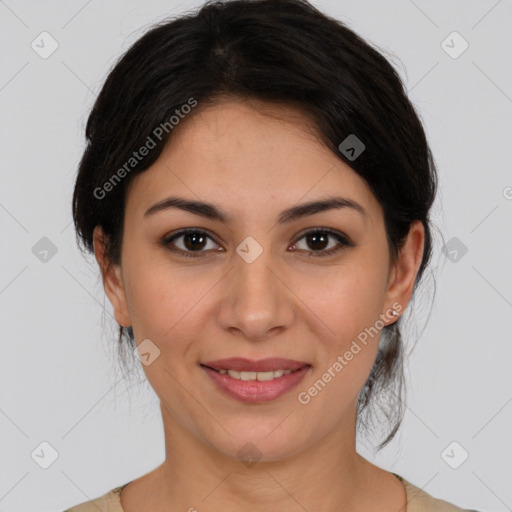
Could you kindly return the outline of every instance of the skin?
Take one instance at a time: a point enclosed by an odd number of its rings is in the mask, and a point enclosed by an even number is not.
[[[95,254],[102,272],[104,286],[119,325],[132,326],[138,343],[148,338],[160,349],[160,355],[143,370],[160,400],[165,435],[166,459],[160,467],[132,482],[122,491],[121,502],[126,512],[207,510],[211,512],[230,510],[295,512],[300,509],[323,511],[345,510],[390,511],[406,510],[406,495],[402,484],[393,475],[370,463],[355,451],[357,397],[367,379],[377,353],[380,331],[306,406],[297,401],[298,392],[307,391],[350,346],[359,333],[387,314],[385,325],[396,321],[388,313],[395,304],[402,314],[410,300],[423,251],[424,229],[419,221],[413,223],[403,250],[395,263],[389,257],[382,208],[362,179],[317,139],[307,118],[294,107],[228,99],[190,115],[174,129],[171,140],[155,164],[132,179],[127,190],[121,264],[115,265],[105,257],[105,238],[100,226],[94,232]],[[290,357],[313,365],[299,386],[273,402],[246,405],[219,392],[198,363],[234,355],[249,358]],[[213,203],[233,216],[228,224],[174,208],[143,217],[149,207],[172,194]],[[281,225],[275,221],[283,210],[302,203],[336,195],[356,201],[366,210],[366,217],[350,208],[328,210]],[[184,228],[206,229],[211,238],[188,249],[196,258],[174,254],[161,243],[165,236]],[[340,245],[332,236],[320,248],[303,233],[314,228],[331,228],[357,244],[325,257],[314,255]],[[254,238],[264,250],[256,260],[248,264],[235,250],[248,235]],[[238,459],[237,452],[249,441],[261,452],[261,459],[249,468]],[[187,250],[185,236],[173,241],[177,249]]]

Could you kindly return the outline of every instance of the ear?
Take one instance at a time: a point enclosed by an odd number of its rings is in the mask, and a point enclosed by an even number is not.
[[[416,277],[423,257],[425,236],[423,223],[417,219],[411,224],[407,238],[390,272],[385,302],[387,315],[389,317],[390,310],[395,309],[400,315],[405,310],[410,300],[412,295]],[[394,320],[399,318],[395,315]]]
[[[107,237],[100,226],[96,226],[93,235],[94,253],[101,271],[104,289],[113,307],[115,319],[121,326],[126,327],[131,326],[131,320],[129,315],[121,269],[120,265],[113,264],[108,258],[106,253],[107,241]]]

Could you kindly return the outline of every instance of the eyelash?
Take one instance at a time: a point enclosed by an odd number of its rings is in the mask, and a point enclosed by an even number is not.
[[[327,257],[342,250],[346,247],[353,247],[356,245],[346,237],[335,231],[329,228],[315,228],[302,234],[292,245],[294,245],[300,240],[310,235],[321,234],[326,234],[338,240],[341,246],[335,247],[328,250],[316,251],[305,251],[309,253],[309,257]],[[180,255],[193,258],[202,257],[200,254],[208,251],[186,251],[179,249],[172,248],[171,245],[175,240],[188,234],[199,234],[207,237],[214,241],[212,237],[205,231],[200,229],[185,229],[163,239],[162,244],[167,250]],[[193,255],[194,252],[198,253],[197,255]]]

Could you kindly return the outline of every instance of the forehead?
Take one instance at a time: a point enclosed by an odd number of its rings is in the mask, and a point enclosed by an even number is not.
[[[146,204],[160,200],[173,192],[195,199],[199,198],[222,204],[224,209],[235,211],[243,206],[244,210],[259,212],[269,209],[276,201],[288,205],[322,196],[337,194],[343,195],[363,204],[367,210],[379,209],[378,203],[362,178],[338,157],[322,142],[309,118],[298,109],[288,105],[277,105],[254,101],[227,100],[198,110],[174,128],[169,141],[156,162],[147,170],[132,179],[130,195]]]
[[[300,173],[304,167],[316,168],[312,164],[311,159],[318,160],[331,156],[330,161],[335,162],[326,146],[319,140],[318,131],[309,118],[295,107],[281,104],[271,104],[259,101],[226,100],[200,110],[184,122],[173,135],[166,149],[166,153],[176,153],[176,157],[185,152],[189,162],[193,159],[201,161],[208,159],[214,163],[222,164],[226,167],[236,167],[241,173],[246,168],[257,168],[260,175],[270,172],[280,165],[283,171],[278,175],[295,174]],[[289,165],[283,166],[283,160],[287,160]],[[245,167],[239,166],[240,162],[244,162]]]

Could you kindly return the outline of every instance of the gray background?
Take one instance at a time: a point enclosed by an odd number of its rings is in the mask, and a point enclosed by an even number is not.
[[[123,381],[113,354],[115,328],[93,259],[84,259],[75,246],[70,204],[75,171],[84,146],[83,132],[87,114],[111,65],[155,20],[193,8],[201,2],[154,1],[37,1],[0,0],[1,67],[0,72],[1,142],[0,222],[2,242],[0,278],[0,511],[57,511],[100,495],[155,468],[163,459],[163,434],[157,400],[152,390]],[[380,466],[400,474],[429,493],[460,505],[490,512],[512,510],[511,428],[512,408],[510,320],[512,316],[512,176],[510,162],[512,107],[512,4],[511,0],[447,1],[352,1],[319,0],[312,2],[391,55],[424,122],[440,173],[440,193],[434,209],[434,221],[442,234],[432,262],[438,276],[435,303],[425,329],[432,293],[428,285],[409,310],[418,326],[407,334],[409,340],[420,337],[409,363],[407,413],[401,432],[387,448],[375,456],[367,442],[359,442],[359,451]],[[30,46],[34,40],[40,51],[52,49],[48,38],[41,44],[42,31],[49,32],[59,48],[45,59]],[[47,470],[39,466],[52,456],[46,440],[59,456]],[[464,42],[449,35],[456,30],[470,46],[454,59]],[[451,468],[460,461],[464,449],[470,457],[456,469]],[[43,253],[49,245],[46,236],[58,251]],[[458,444],[453,451],[445,449],[455,440]]]

